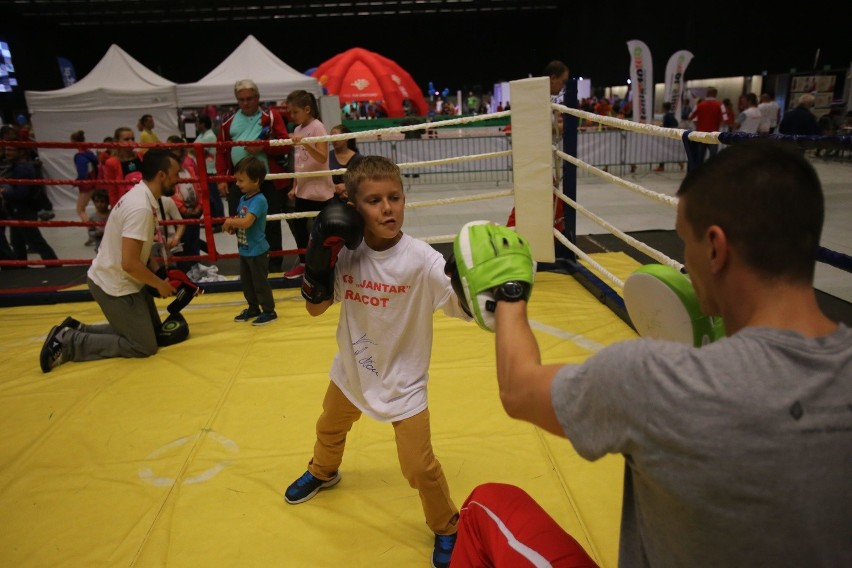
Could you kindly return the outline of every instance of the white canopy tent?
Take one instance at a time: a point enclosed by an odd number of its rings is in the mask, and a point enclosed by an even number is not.
[[[251,78],[258,86],[262,101],[283,100],[291,91],[303,89],[319,97],[322,93],[322,87],[315,78],[303,74],[289,66],[271,52],[252,35],[249,35],[230,55],[208,74],[197,82],[177,85],[177,97],[180,108],[195,108],[210,105],[235,104],[234,85],[239,80]]]
[[[137,132],[136,125],[142,115],[151,114],[155,121],[155,131],[162,141],[172,134],[179,134],[177,104],[175,84],[149,70],[114,43],[92,71],[73,85],[59,90],[38,92],[26,90],[25,97],[36,137],[41,141],[69,141],[71,133],[81,129],[85,131],[87,142],[97,142],[108,136],[112,136],[116,128],[126,126]],[[39,149],[39,156],[44,165],[44,177],[56,179],[74,179],[76,175],[73,159],[75,149]],[[72,186],[51,186],[48,190],[55,207],[61,209],[73,209],[78,190]]]

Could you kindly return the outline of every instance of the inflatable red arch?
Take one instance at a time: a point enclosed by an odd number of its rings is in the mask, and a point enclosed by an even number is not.
[[[390,118],[404,117],[403,100],[410,99],[414,114],[422,116],[427,114],[428,106],[422,92],[410,75],[395,62],[374,52],[356,47],[343,52],[320,64],[311,74],[320,81],[330,95],[337,95],[342,103],[357,101],[382,101]]]

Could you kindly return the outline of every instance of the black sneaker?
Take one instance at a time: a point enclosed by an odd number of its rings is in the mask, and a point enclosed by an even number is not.
[[[274,310],[270,312],[264,312],[259,315],[251,324],[255,326],[260,326],[268,324],[276,320],[278,316]]]
[[[457,538],[457,534],[450,535],[435,535],[435,541],[432,558],[432,568],[448,568],[450,565],[450,561],[455,543]]]
[[[40,364],[41,368],[44,373],[49,373],[57,366],[65,362],[62,353],[62,344],[58,337],[59,333],[66,328],[59,326],[54,326],[49,333],[43,346],[40,353]]]
[[[309,500],[315,496],[319,490],[333,487],[342,479],[338,471],[334,475],[330,480],[324,481],[315,477],[307,470],[303,475],[289,486],[285,493],[285,500],[291,504],[298,504]]]
[[[244,309],[241,313],[234,318],[234,322],[247,322],[256,318],[262,313],[259,311],[252,311],[248,309]]]
[[[59,324],[59,328],[67,327],[76,330],[81,330],[82,324],[81,322],[77,320],[72,317],[68,316]]]
[[[37,214],[38,218],[43,221],[48,221],[56,217],[54,211],[50,210],[40,210]]]

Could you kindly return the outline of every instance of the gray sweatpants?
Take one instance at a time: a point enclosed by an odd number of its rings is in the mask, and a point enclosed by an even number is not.
[[[162,324],[152,295],[144,287],[140,292],[122,296],[111,296],[98,287],[91,279],[86,279],[89,289],[109,323],[103,324],[84,324],[80,330],[71,330],[62,338],[63,346],[63,355],[72,361],[85,361],[106,358],[121,357],[134,358],[147,357],[156,353],[158,348],[156,332]]]
[[[250,311],[257,311],[258,307],[264,312],[274,312],[275,305],[271,285],[268,280],[268,262],[269,256],[268,252],[257,256],[240,256],[240,278],[244,295],[247,301]]]

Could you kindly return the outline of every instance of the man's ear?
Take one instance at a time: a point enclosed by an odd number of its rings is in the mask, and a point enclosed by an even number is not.
[[[706,233],[708,244],[710,258],[709,259],[712,272],[716,273],[722,270],[726,265],[729,259],[729,246],[727,241],[727,237],[723,229],[717,225],[713,225],[708,228]]]

